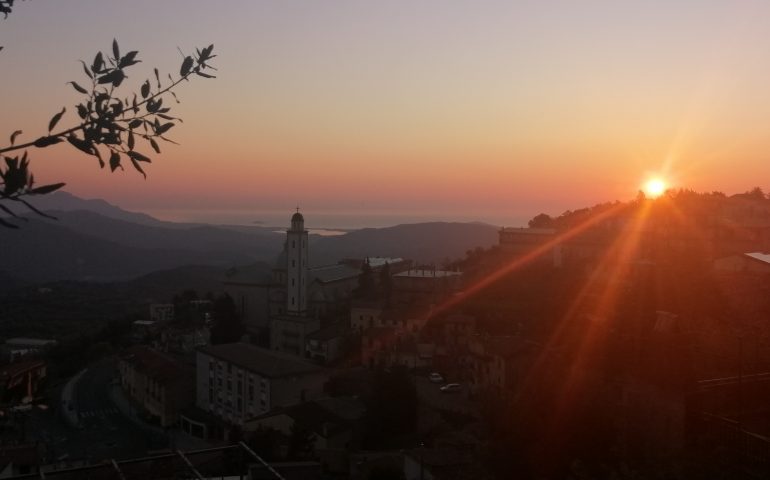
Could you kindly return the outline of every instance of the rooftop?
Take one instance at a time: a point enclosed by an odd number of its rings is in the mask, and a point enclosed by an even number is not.
[[[45,366],[45,362],[42,360],[28,360],[7,365],[0,368],[0,378],[4,379],[11,378],[31,370]]]
[[[766,253],[756,252],[753,252],[749,253],[745,253],[744,255],[767,264],[770,264],[770,254]]]
[[[52,339],[26,338],[28,337],[16,337],[14,338],[7,339],[5,343],[8,345],[23,346],[37,346],[42,347],[55,344],[56,341]]]
[[[272,378],[278,378],[296,375],[309,374],[321,372],[323,369],[314,364],[301,360],[294,356],[266,349],[243,343],[229,343],[231,344],[210,345],[199,348],[200,352],[236,365],[265,377]]]
[[[134,325],[143,326],[152,326],[157,324],[157,322],[156,321],[148,320],[137,320],[133,322]]]
[[[338,337],[342,336],[350,329],[344,322],[338,322],[333,324],[329,325],[307,335],[306,339],[323,340],[329,340]]]
[[[461,272],[441,270],[431,269],[411,269],[395,274],[394,277],[405,278],[443,278],[447,277],[460,276]]]
[[[298,404],[273,412],[266,413],[254,419],[257,420],[283,414],[289,416],[298,424],[304,428],[312,431],[321,436],[326,437],[351,429],[354,422],[362,418],[365,412],[365,407],[360,400],[350,397],[334,397]]]
[[[322,283],[326,283],[354,278],[357,278],[361,271],[348,265],[342,264],[335,264],[333,265],[329,265],[316,267],[309,269],[309,274],[311,281],[316,280]]]
[[[134,366],[135,369],[156,380],[163,382],[167,381],[174,382],[183,380],[192,373],[191,368],[186,366],[162,353],[142,345],[138,345],[128,349],[121,357],[122,360]]]
[[[391,264],[389,265],[397,264],[405,260],[399,257],[394,258],[384,257],[368,257],[367,259],[370,267],[374,268],[378,268],[383,266],[386,264]]]
[[[536,235],[551,235],[556,233],[556,229],[542,228],[537,228],[515,227],[503,227],[499,232],[512,233],[516,233]]]

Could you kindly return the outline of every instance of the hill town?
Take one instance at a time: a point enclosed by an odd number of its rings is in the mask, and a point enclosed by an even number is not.
[[[183,458],[199,472],[236,475],[244,468],[272,470],[289,478],[487,478],[521,472],[591,478],[611,472],[618,479],[659,472],[691,477],[713,472],[767,472],[768,370],[766,314],[770,309],[765,289],[770,260],[770,202],[757,190],[738,195],[671,191],[657,198],[602,204],[557,215],[537,214],[526,228],[502,227],[493,245],[468,245],[464,255],[436,264],[399,256],[344,257],[327,264],[312,263],[315,245],[298,208],[278,237],[272,261],[180,268],[131,280],[34,282],[12,277],[23,270],[6,270],[10,282],[3,295],[2,440],[3,475],[57,475],[73,479],[106,471],[136,474]],[[172,238],[182,226],[167,230]]]

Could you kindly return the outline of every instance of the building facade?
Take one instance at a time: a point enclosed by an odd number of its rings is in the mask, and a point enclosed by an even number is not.
[[[242,424],[245,420],[265,413],[277,407],[283,407],[320,397],[327,378],[326,372],[318,366],[289,355],[243,343],[234,343],[202,347],[197,351],[196,366],[196,406],[231,424]]]
[[[194,388],[194,371],[192,367],[175,360],[164,354],[142,345],[131,348],[122,355],[119,362],[119,370],[121,378],[121,385],[130,398],[149,416],[157,420],[160,425],[164,427],[174,425],[178,420],[180,411],[192,404]]]

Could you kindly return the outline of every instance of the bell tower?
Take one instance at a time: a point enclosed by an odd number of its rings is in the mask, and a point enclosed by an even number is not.
[[[291,219],[291,227],[287,232],[286,250],[287,254],[286,278],[287,284],[287,299],[286,312],[290,315],[304,315],[307,307],[308,248],[308,233],[304,227],[304,219],[297,206],[297,210]]]

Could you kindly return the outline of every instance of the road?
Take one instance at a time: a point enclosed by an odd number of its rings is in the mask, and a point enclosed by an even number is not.
[[[148,450],[163,448],[167,446],[167,439],[147,429],[143,428],[124,416],[111,401],[110,390],[113,386],[112,382],[119,376],[113,359],[106,359],[92,365],[75,385],[76,408],[81,427],[81,432],[88,438],[88,456],[95,459],[114,458],[142,455]]]
[[[63,415],[53,409],[43,410],[35,407],[27,416],[26,430],[28,439],[41,441],[48,446],[49,456],[47,461],[52,462],[58,458],[85,459],[95,462],[111,458],[119,459],[145,455],[147,451],[166,447],[169,443],[165,437],[141,427],[126,417],[115,407],[110,398],[111,381],[117,376],[114,360],[105,359],[90,366],[74,385],[75,393],[72,408],[76,410],[80,424],[80,428],[74,428],[63,421]]]

